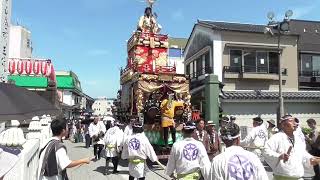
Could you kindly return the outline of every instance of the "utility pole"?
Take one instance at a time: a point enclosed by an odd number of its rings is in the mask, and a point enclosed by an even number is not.
[[[269,33],[268,32],[273,36],[274,36],[274,34],[272,30],[275,30],[277,34],[277,47],[279,62],[278,60],[278,65],[279,93],[279,113],[277,119],[277,124],[279,124],[279,121],[282,116],[284,116],[285,112],[284,111],[284,103],[282,89],[282,63],[281,59],[282,55],[282,51],[280,48],[280,42],[281,36],[284,32],[285,33],[289,32],[289,23],[290,19],[289,19],[293,14],[294,13],[290,10],[286,11],[284,19],[281,21],[274,21],[274,16],[275,16],[273,12],[269,12],[267,16],[269,20],[268,26],[265,29],[265,33]]]
[[[278,67],[279,79],[279,115],[280,117],[276,119],[280,119],[279,118],[284,116],[284,105],[282,89],[282,62],[281,60],[282,56],[282,52],[280,48],[280,42],[281,34],[279,28],[281,27],[278,27],[278,46],[277,46],[279,61]]]

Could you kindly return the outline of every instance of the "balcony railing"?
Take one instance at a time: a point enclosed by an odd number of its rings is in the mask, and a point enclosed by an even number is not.
[[[268,67],[250,66],[224,66],[224,69],[223,69],[225,73],[247,73],[264,74],[278,74],[278,67]],[[282,71],[283,76],[284,75],[287,75],[287,70],[285,67]]]
[[[203,68],[198,71],[192,73],[188,75],[187,75],[189,79],[192,79],[197,78],[201,76],[206,74],[210,74],[213,73],[213,67],[205,67]]]
[[[312,77],[320,77],[320,71],[316,70],[317,71],[301,71],[299,72],[299,76]]]

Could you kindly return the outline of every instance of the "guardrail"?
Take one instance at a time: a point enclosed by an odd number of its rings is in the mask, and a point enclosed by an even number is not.
[[[40,122],[38,121],[35,123],[39,126],[34,128],[33,129],[29,126],[27,134],[22,137],[17,138],[19,139],[23,138],[27,138],[25,142],[21,145],[19,145],[21,149],[21,153],[18,156],[18,160],[15,164],[13,168],[11,169],[4,175],[3,180],[36,180],[37,178],[38,169],[39,161],[39,153],[43,142],[46,142],[47,138],[51,137],[50,122],[46,121],[42,121]],[[2,145],[3,143],[4,142],[0,142]],[[29,124],[31,125],[33,121]],[[20,128],[16,127],[14,127],[18,129]]]
[[[4,180],[36,180],[37,178],[37,172],[39,160],[40,143],[40,139],[31,139],[26,141],[27,142],[23,145],[23,149],[22,151],[19,155],[19,159],[18,161],[12,169],[4,176]]]

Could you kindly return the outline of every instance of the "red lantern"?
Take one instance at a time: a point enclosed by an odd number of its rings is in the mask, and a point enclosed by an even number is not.
[[[38,61],[34,61],[33,66],[33,72],[35,75],[39,75],[40,71],[40,62]]]
[[[56,83],[56,77],[54,68],[52,64],[51,65],[49,79],[52,81]]]
[[[50,75],[52,72],[52,64],[50,63],[48,63],[46,64],[47,68],[47,74],[46,72],[45,76],[50,76]]]
[[[10,74],[14,74],[16,70],[16,61],[13,59],[12,58],[9,62],[9,70]]]
[[[47,62],[46,61],[42,61],[41,64],[41,72],[43,76],[44,74],[44,77],[47,73],[48,69]]]
[[[19,74],[23,74],[24,70],[24,66],[25,62],[21,60],[18,60],[17,66],[17,70]]]
[[[32,62],[29,60],[25,62],[25,70],[26,74],[29,74],[27,75],[31,74],[32,70]]]

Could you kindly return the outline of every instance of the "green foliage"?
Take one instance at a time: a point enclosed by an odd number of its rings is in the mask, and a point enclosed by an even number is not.
[[[302,132],[306,135],[310,134],[312,130],[310,129],[312,128],[308,128],[304,127],[302,128]]]

